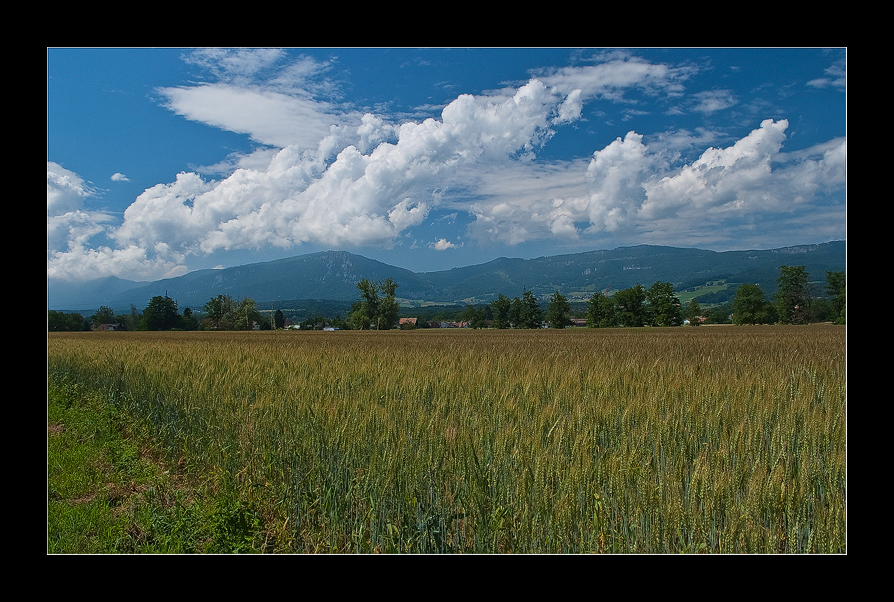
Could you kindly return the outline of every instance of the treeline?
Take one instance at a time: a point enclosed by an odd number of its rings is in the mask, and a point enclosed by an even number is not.
[[[521,298],[517,297],[511,300],[502,294],[488,306],[472,306],[453,312],[453,318],[457,319],[473,329],[486,328],[489,323],[497,328],[540,328],[546,325],[561,328],[571,324],[570,313],[570,305],[565,297],[557,291],[553,295],[545,312],[531,291],[526,291]],[[396,290],[399,286],[391,278],[378,282],[373,282],[363,278],[357,285],[361,295],[353,305],[345,325],[347,328],[361,330],[385,330],[397,327],[400,320],[400,308],[396,300]],[[404,324],[402,328],[415,328],[415,326]],[[426,327],[425,323],[417,324],[420,327]]]
[[[135,331],[164,331],[179,330],[184,331],[207,330],[269,330],[276,327],[282,328],[286,320],[280,310],[275,313],[272,320],[260,313],[254,300],[246,297],[237,301],[227,295],[219,295],[205,303],[202,314],[196,314],[189,306],[180,311],[176,301],[166,295],[153,297],[141,313],[132,305],[130,314],[115,314],[111,307],[103,306],[94,314],[87,319],[78,313],[66,313],[52,310],[48,312],[48,331],[81,331],[109,327],[114,330]]]
[[[676,295],[672,283],[656,282],[648,288],[640,284],[616,292],[610,296],[598,291],[587,302],[586,325],[595,328],[697,325],[704,324],[803,324],[829,321],[839,324],[846,324],[846,272],[827,272],[823,296],[810,278],[804,266],[780,266],[776,292],[769,300],[758,284],[743,284],[736,290],[732,301],[704,310],[695,298],[683,306]],[[558,291],[550,298],[545,313],[530,290],[520,298],[509,299],[502,294],[487,307],[468,308],[465,313],[480,324],[488,321],[493,328],[537,328],[545,326],[562,328],[570,324],[570,304]]]
[[[648,288],[640,284],[616,292],[610,296],[598,291],[587,301],[585,316],[587,326],[595,328],[692,325],[707,324],[801,324],[830,321],[839,324],[846,324],[846,272],[827,272],[823,296],[803,266],[780,266],[777,291],[769,299],[758,284],[741,284],[731,302],[704,310],[695,298],[682,307],[671,283],[657,282]],[[260,312],[252,298],[236,300],[226,294],[209,299],[198,316],[188,307],[179,313],[176,301],[164,295],[153,297],[141,314],[132,304],[130,314],[116,314],[105,305],[88,319],[77,313],[48,311],[48,331],[85,331],[111,324],[118,330],[267,330],[284,328],[288,320],[280,309],[270,318]],[[502,294],[488,305],[467,306],[463,308],[438,307],[431,316],[419,308],[405,312],[419,317],[418,327],[424,327],[428,321],[463,321],[471,328],[524,329],[549,327],[563,328],[572,324],[572,309],[566,297],[556,291],[546,304],[541,303],[530,290],[519,297],[509,298]],[[390,329],[398,327],[400,311],[396,298],[397,284],[391,279],[375,282],[364,279],[359,282],[360,297],[352,306],[347,318],[318,316],[307,317],[300,325],[303,330],[330,326],[341,329]]]
[[[743,284],[737,289],[735,298],[732,303],[732,321],[736,324],[802,324],[831,321],[837,324],[846,324],[846,272],[826,272],[825,296],[821,296],[817,284],[812,282],[804,266],[780,266],[780,275],[777,280],[778,290],[769,300],[759,285]]]
[[[684,312],[671,284],[664,282],[657,282],[647,289],[640,284],[616,292],[610,297],[600,292],[595,293],[588,302],[587,326],[601,328],[610,327],[679,326],[684,323]],[[684,310],[690,321],[698,320],[701,310],[697,302],[693,300]]]
[[[104,325],[114,324],[119,330],[139,330],[141,326],[141,315],[135,306],[131,305],[131,312],[127,314],[115,314],[111,307],[103,306],[93,315],[86,317],[77,312],[66,313],[61,311],[48,310],[48,332],[66,332],[89,331]]]
[[[780,266],[780,275],[777,280],[777,291],[769,299],[758,284],[742,284],[736,290],[731,301],[704,311],[695,298],[682,307],[670,284],[657,282],[649,290],[640,285],[619,291],[610,297],[596,292],[588,303],[587,325],[593,327],[646,326],[675,326],[685,322],[695,326],[704,323],[724,324],[804,324],[818,322],[846,323],[846,272],[826,272],[825,296],[821,295],[817,284],[812,282],[804,266]]]

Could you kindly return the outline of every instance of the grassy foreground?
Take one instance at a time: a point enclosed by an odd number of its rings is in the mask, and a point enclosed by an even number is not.
[[[534,331],[158,333],[51,333],[48,338],[48,375],[51,392],[90,394],[100,414],[126,417],[135,439],[153,442],[160,462],[202,487],[196,501],[157,503],[156,515],[182,525],[183,541],[153,548],[169,527],[120,547],[94,536],[96,547],[78,551],[182,551],[570,553],[846,553],[846,328],[811,326]],[[49,550],[61,529],[52,511],[54,470],[50,465]],[[85,531],[99,519],[87,519],[64,528]],[[145,507],[118,510],[119,516],[136,517]],[[63,473],[90,462],[76,459]]]
[[[258,522],[232,491],[225,491],[208,481],[202,482],[188,478],[178,466],[167,466],[153,447],[152,442],[138,435],[133,421],[97,395],[75,385],[63,388],[51,386],[48,391],[48,531],[47,548],[49,553],[148,553],[247,552],[264,550],[263,533]]]

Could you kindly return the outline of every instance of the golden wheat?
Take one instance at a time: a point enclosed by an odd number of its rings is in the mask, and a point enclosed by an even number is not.
[[[410,552],[838,553],[846,551],[846,331],[840,326],[524,331],[422,331],[299,333],[50,333],[48,343],[48,377],[57,384],[75,383],[99,391],[137,417],[173,460],[200,474],[215,474],[265,508],[271,535],[281,551]]]

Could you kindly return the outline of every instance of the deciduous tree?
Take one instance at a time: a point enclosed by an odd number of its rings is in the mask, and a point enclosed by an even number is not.
[[[193,331],[198,329],[198,322],[193,313],[190,307],[186,307],[183,311],[181,317],[181,325],[180,327],[184,330]]]
[[[468,322],[470,327],[474,329],[486,328],[486,321],[484,307],[468,306],[462,313],[461,317],[464,321]]]
[[[115,314],[111,307],[105,306],[101,306],[97,312],[89,319],[94,326],[101,324],[110,324],[115,322]]]
[[[356,284],[360,292],[360,298],[352,306],[352,310],[347,320],[353,328],[363,330],[375,327],[380,330],[393,328],[399,321],[399,305],[396,300],[396,290],[399,285],[389,278],[377,283],[364,278]]]
[[[236,303],[230,296],[221,294],[211,299],[204,305],[203,310],[207,317],[209,327],[213,330],[233,330],[235,319]]]
[[[617,291],[613,296],[617,310],[620,324],[629,327],[641,327],[645,325],[646,317],[646,290],[640,283],[633,287]]]
[[[757,284],[742,284],[737,290],[735,299],[732,304],[733,316],[733,323],[738,325],[771,323],[775,321],[776,313],[771,303],[767,301],[763,291]]]
[[[510,319],[511,300],[503,294],[500,294],[497,299],[492,302],[491,305],[493,317],[493,327],[499,329],[505,329],[510,327]]]
[[[550,299],[545,318],[551,328],[565,328],[571,324],[570,314],[571,308],[570,304],[567,300],[567,298],[556,290]]]
[[[657,326],[677,326],[682,324],[682,312],[680,303],[676,295],[672,284],[665,282],[655,282],[648,290],[646,294],[648,305],[648,312],[652,325]]]
[[[383,295],[380,301],[379,313],[377,317],[378,329],[391,329],[398,325],[400,314],[400,308],[399,304],[396,300],[396,290],[399,285],[389,278],[379,282],[379,289]]]
[[[832,297],[832,305],[835,323],[842,324],[846,323],[846,272],[834,272],[830,271],[826,273],[827,278],[826,293]]]
[[[732,301],[709,309],[705,311],[706,324],[732,324],[730,316],[733,312],[732,305]]]
[[[608,328],[617,326],[617,319],[615,301],[601,292],[595,292],[588,302],[587,321],[587,326],[595,328]]]
[[[124,330],[134,331],[139,329],[140,314],[135,306],[131,303],[131,312],[128,314],[120,314],[115,316],[113,322],[121,325]]]
[[[89,323],[80,313],[71,313],[67,314],[60,311],[48,310],[48,331],[54,332],[73,331],[80,331],[89,330]]]
[[[692,326],[699,326],[701,323],[701,307],[697,300],[693,298],[688,303],[685,310],[686,318]]]
[[[140,330],[157,331],[165,331],[174,329],[180,327],[180,318],[176,301],[166,295],[153,297],[143,312],[140,324]]]
[[[256,323],[260,328],[261,316],[257,308],[256,302],[252,299],[247,297],[241,300],[236,308],[234,318],[234,330],[253,330]]]

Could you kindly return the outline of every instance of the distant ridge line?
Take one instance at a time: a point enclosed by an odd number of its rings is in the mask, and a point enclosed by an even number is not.
[[[502,257],[483,263],[443,270],[415,272],[343,250],[329,250],[219,269],[198,270],[178,277],[149,282],[137,282],[111,277],[81,282],[67,282],[48,279],[48,309],[71,311],[97,308],[102,305],[129,311],[132,304],[141,311],[153,296],[167,294],[182,307],[201,307],[210,299],[220,294],[255,299],[259,304],[300,299],[322,299],[345,302],[357,300],[356,282],[363,278],[376,281],[392,277],[398,284],[398,297],[425,302],[452,303],[468,301],[487,302],[501,294],[511,297],[520,296],[525,288],[542,298],[557,290],[566,295],[588,296],[609,286],[616,291],[639,283],[648,286],[657,281],[669,282],[675,286],[722,277],[732,282],[759,283],[768,295],[774,291],[779,265],[805,265],[813,280],[825,279],[825,271],[846,271],[846,240],[825,243],[795,245],[765,250],[716,251],[655,245],[637,245],[526,259]]]

